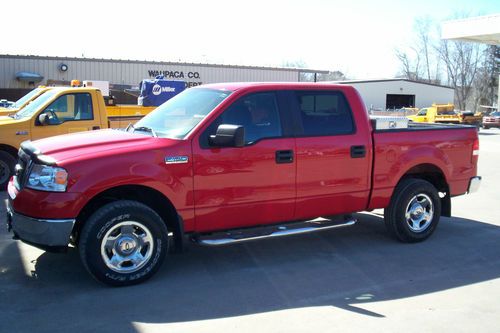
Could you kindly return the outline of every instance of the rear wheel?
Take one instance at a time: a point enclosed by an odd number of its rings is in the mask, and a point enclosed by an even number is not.
[[[134,201],[123,200],[110,203],[97,210],[89,219],[84,226],[81,233],[79,247],[80,256],[84,265],[91,275],[99,281],[114,286],[122,286],[136,284],[144,281],[149,278],[159,269],[168,249],[168,232],[164,222],[157,213],[144,204]]]
[[[430,183],[424,180],[418,179],[405,179],[399,183],[395,190],[389,206],[384,210],[384,218],[386,227],[391,236],[403,242],[418,242],[427,239],[434,231],[438,224],[441,213],[441,201],[435,187]]]
[[[0,151],[0,190],[2,190],[6,189],[8,183],[10,178],[14,173],[15,163],[16,165],[16,159],[10,154],[4,151]]]

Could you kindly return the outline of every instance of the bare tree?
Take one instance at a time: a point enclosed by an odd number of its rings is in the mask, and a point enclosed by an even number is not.
[[[301,60],[289,61],[291,60],[283,61],[282,63],[282,67],[291,68],[307,68],[307,64],[304,60],[300,59]],[[306,72],[300,72],[299,75],[299,81],[302,82],[310,82],[314,81],[314,73]]]
[[[446,77],[444,83],[455,89],[455,103],[459,109],[464,110],[468,107],[475,108],[488,90],[483,79],[492,73],[485,60],[484,45],[445,40],[440,42],[437,26],[428,16],[415,19],[413,43],[406,51],[396,50],[395,54],[400,63],[403,77],[413,80],[441,84],[442,75]],[[477,79],[479,73],[482,79]]]
[[[402,76],[408,79],[417,81],[421,80],[421,75],[422,77],[420,63],[421,62],[420,55],[417,49],[413,47],[410,47],[409,50],[411,50],[412,54],[403,51],[398,49],[395,52],[397,57],[401,64]]]
[[[482,55],[481,44],[460,42],[456,41],[442,40],[440,46],[437,50],[446,67],[447,79],[449,85],[455,89],[456,103],[460,110],[465,110],[467,107],[467,103],[472,96],[473,90],[473,84],[481,62]]]
[[[479,67],[473,83],[473,95],[468,105],[474,110],[478,109],[480,105],[486,105],[491,106],[497,101],[498,83],[498,79],[500,71],[500,46],[490,45],[483,51],[484,55],[482,58],[482,62]]]
[[[441,70],[441,61],[439,55],[435,50],[438,39],[438,32],[437,25],[430,17],[426,16],[415,19],[413,30],[414,30],[414,36],[412,39],[411,45],[407,47],[407,51],[405,52],[398,49],[395,53],[400,63],[403,77],[413,80],[441,84],[441,78],[440,74]]]
[[[307,64],[304,60],[300,59],[298,60],[287,60],[282,62],[282,67],[289,68],[307,68]]]
[[[417,35],[417,41],[418,53],[423,55],[424,62],[426,78],[425,78],[428,82],[432,82],[431,71],[431,56],[430,52],[432,48],[430,37],[430,31],[432,24],[432,20],[428,17],[422,17],[416,19],[414,29]]]
[[[347,80],[347,78],[343,72],[337,70],[335,71],[331,71],[326,74],[320,73],[318,74],[317,79],[318,82],[323,81],[340,81]]]
[[[336,71],[331,71],[325,74],[324,73],[302,72],[299,73],[299,81],[303,82],[322,81],[339,81],[346,80],[347,78],[344,73],[338,70],[334,70]],[[306,62],[302,60],[298,60],[294,61],[286,61],[282,62],[282,66],[288,68],[307,68]]]

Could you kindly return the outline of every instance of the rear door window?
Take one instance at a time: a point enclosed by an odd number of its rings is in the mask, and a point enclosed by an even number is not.
[[[351,134],[355,132],[355,128],[351,110],[344,95],[340,92],[312,91],[297,91],[296,94],[299,107],[303,130],[305,136],[318,136]]]

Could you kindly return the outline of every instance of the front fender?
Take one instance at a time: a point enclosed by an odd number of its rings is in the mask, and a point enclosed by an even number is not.
[[[151,188],[161,193],[170,200],[175,207],[180,210],[193,205],[193,180],[191,160],[184,164],[165,164],[164,155],[157,151],[146,151],[132,155],[111,156],[99,159],[87,160],[80,164],[66,166],[69,174],[68,192],[83,193],[85,198],[81,204],[80,210],[93,198],[100,193],[112,188],[127,185],[139,185]]]

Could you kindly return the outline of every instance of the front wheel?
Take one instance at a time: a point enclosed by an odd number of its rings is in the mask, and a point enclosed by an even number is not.
[[[107,204],[99,209],[91,216],[82,229],[79,245],[79,251],[82,262],[91,275],[97,280],[112,286],[123,286],[135,284],[142,282],[149,278],[159,269],[168,249],[168,232],[164,222],[158,214],[146,205],[135,201],[122,200]]]
[[[430,183],[421,179],[405,179],[399,183],[395,190],[389,206],[384,210],[384,219],[387,230],[393,237],[403,242],[417,242],[425,240],[433,233],[437,226],[441,215],[441,202],[437,189]]]

